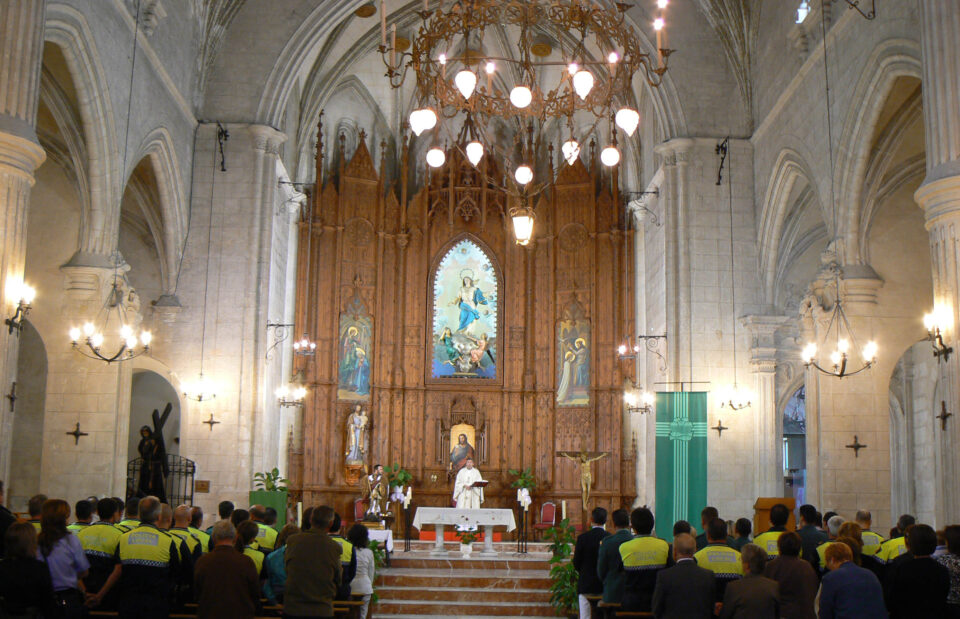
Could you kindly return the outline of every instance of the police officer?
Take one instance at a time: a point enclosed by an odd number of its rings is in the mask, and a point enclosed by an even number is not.
[[[888,564],[901,555],[907,552],[905,535],[908,528],[916,524],[916,520],[914,516],[907,514],[903,514],[899,519],[897,525],[898,536],[893,537],[882,544],[880,549],[875,556],[885,564]]]
[[[116,525],[121,531],[126,532],[131,530],[139,526],[138,513],[140,500],[136,497],[131,497],[127,499],[125,509],[125,517]]]
[[[789,520],[790,510],[783,503],[777,503],[770,509],[770,520],[771,526],[769,530],[759,535],[755,536],[753,543],[765,550],[769,559],[775,558],[779,553],[777,542],[781,533],[786,532],[786,525]]]
[[[120,506],[111,497],[98,500],[97,507],[99,522],[85,527],[77,533],[90,567],[88,574],[84,581],[86,592],[95,596],[95,605],[102,609],[113,610],[116,604],[116,592],[110,593],[119,574],[110,581],[110,587],[106,586],[118,563],[116,552],[123,532],[114,525],[120,515]]]
[[[91,502],[89,498],[76,502],[74,510],[76,517],[76,521],[67,526],[67,530],[76,535],[84,528],[91,524],[93,515],[93,510],[97,502]]]
[[[258,530],[256,541],[258,547],[267,555],[275,549],[277,536],[278,534],[276,530],[265,524],[266,511],[263,505],[253,505],[250,509],[250,520],[256,523]]]
[[[176,539],[157,527],[161,514],[161,503],[157,497],[149,496],[140,500],[138,509],[139,525],[122,535],[117,550],[117,556],[120,566],[120,579],[118,595],[119,619],[144,619],[165,618],[170,614],[171,599],[180,571],[180,560]]]
[[[716,585],[715,589],[717,602],[722,602],[727,583],[742,578],[743,572],[741,556],[739,552],[727,545],[727,529],[725,521],[715,518],[708,523],[706,528],[707,544],[704,548],[694,554],[694,559],[700,567],[713,571]]]
[[[670,555],[668,542],[651,536],[654,526],[654,515],[647,507],[641,507],[631,512],[631,525],[636,535],[633,539],[620,545],[619,549],[625,576],[624,594],[621,607],[623,611],[640,612],[650,612],[653,592],[655,587],[658,572],[673,564],[673,559]]]
[[[200,529],[204,516],[202,508],[198,506],[191,507],[190,524],[187,530],[200,541],[201,548],[201,552],[205,553],[209,551],[210,537],[207,533]]]
[[[352,544],[340,535],[340,530],[342,525],[342,521],[338,513],[334,513],[334,518],[330,528],[330,535],[332,540],[340,545],[341,549],[341,556],[342,578],[335,600],[350,600],[351,596],[351,589],[350,584],[356,573],[356,553]]]
[[[886,541],[883,536],[871,530],[872,520],[872,515],[870,511],[864,510],[858,510],[855,517],[855,521],[861,528],[861,534],[863,543],[862,554],[869,556],[876,556],[882,545]]]

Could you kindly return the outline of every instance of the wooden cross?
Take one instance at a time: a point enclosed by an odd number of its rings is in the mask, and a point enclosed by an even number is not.
[[[947,419],[953,415],[947,411],[945,401],[941,401],[941,413],[934,418],[940,419],[941,427],[942,431],[946,431],[946,427]]]
[[[90,434],[80,431],[80,424],[78,421],[74,430],[70,432],[66,432],[65,434],[73,436],[75,440],[75,445],[78,445],[79,439],[82,436],[86,436]]]
[[[853,443],[845,446],[847,448],[852,448],[855,452],[855,457],[858,457],[859,450],[867,447],[867,444],[861,444],[858,439],[858,435],[855,435]]]
[[[722,420],[718,419],[718,423],[717,426],[714,426],[709,429],[717,430],[718,434],[718,438],[722,438],[722,433],[724,430],[728,430],[729,428],[722,425]]]
[[[214,420],[213,414],[211,413],[210,412],[210,417],[209,419],[202,422],[202,423],[207,424],[208,424],[211,432],[212,432],[213,426],[216,424],[222,423],[221,422]]]
[[[11,385],[10,393],[5,396],[10,402],[10,413],[14,412],[15,402],[17,398],[16,393],[16,380]]]

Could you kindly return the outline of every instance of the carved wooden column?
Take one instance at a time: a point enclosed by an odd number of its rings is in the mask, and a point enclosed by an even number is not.
[[[3,313],[9,317],[20,299],[11,298],[9,291],[23,280],[24,272],[27,208],[36,168],[44,161],[45,155],[38,142],[35,131],[43,45],[45,0],[4,0],[0,5],[0,219],[0,289],[3,295]],[[0,332],[0,390],[6,393],[15,378],[17,359],[18,339],[3,328]],[[5,405],[0,420],[0,462],[0,477],[8,478],[12,423],[13,415]],[[36,302],[44,302],[43,291]]]

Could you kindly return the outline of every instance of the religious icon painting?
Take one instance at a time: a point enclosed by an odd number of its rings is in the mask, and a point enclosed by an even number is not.
[[[434,274],[432,316],[433,341],[430,367],[432,378],[497,379],[499,288],[498,276],[490,258],[479,245],[467,237],[453,244],[442,258]]]
[[[450,433],[451,450],[450,455],[450,469],[455,475],[465,464],[467,459],[476,459],[474,446],[476,443],[476,431],[475,427],[469,424],[461,423],[452,427]]]
[[[590,358],[591,354],[590,321],[581,319],[569,319],[558,322],[557,362],[558,378],[556,400],[558,406],[564,407],[587,406],[590,402]]]
[[[363,314],[343,313],[340,318],[338,360],[338,400],[370,401],[372,322],[371,318]]]

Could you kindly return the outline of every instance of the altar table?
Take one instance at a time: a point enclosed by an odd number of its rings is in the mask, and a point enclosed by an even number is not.
[[[507,509],[465,509],[430,507],[418,507],[413,522],[414,527],[420,530],[425,523],[434,525],[436,533],[435,545],[430,554],[434,556],[447,556],[447,552],[444,547],[444,526],[482,526],[484,533],[483,549],[478,556],[497,556],[493,543],[493,527],[498,526],[504,526],[507,532],[513,531],[516,527],[513,510]]]

